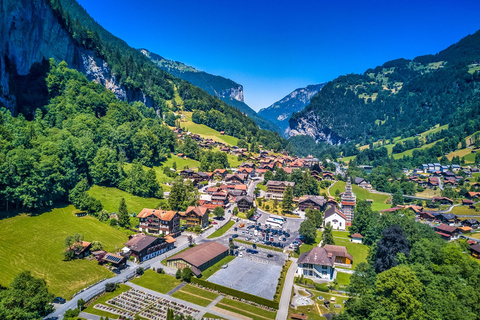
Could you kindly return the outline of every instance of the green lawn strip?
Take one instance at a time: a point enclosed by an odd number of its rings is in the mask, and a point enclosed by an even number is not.
[[[353,263],[352,267],[353,269],[361,262],[365,262],[367,261],[368,251],[368,246],[362,244],[356,243],[354,243],[348,240],[339,239],[335,238],[337,239],[334,239],[335,243],[335,245],[344,246],[347,248],[347,252],[351,254],[353,257]]]
[[[257,248],[261,248],[274,251],[283,252],[283,249],[278,248],[261,244],[256,244],[257,246]],[[245,240],[234,239],[234,242],[237,242],[249,245],[253,245],[253,242],[243,241]]]
[[[192,285],[187,285],[180,290],[183,291],[197,295],[204,297],[204,298],[212,301],[216,299],[219,295],[217,293],[202,289]]]
[[[181,126],[186,128],[189,131],[195,134],[198,134],[204,138],[211,139],[216,141],[221,142],[234,146],[238,144],[238,139],[232,136],[226,135],[221,135],[220,132],[213,129],[205,125],[201,124],[197,124],[191,121],[186,121],[181,123]]]
[[[107,268],[99,265],[95,260],[91,261],[80,259],[69,261],[63,261],[64,243],[66,237],[78,233],[83,234],[85,242],[100,241],[106,251],[112,251],[116,248],[121,248],[128,239],[125,233],[97,220],[93,216],[76,217],[73,212],[77,209],[72,206],[63,205],[49,210],[35,216],[24,214],[9,218],[0,220],[0,255],[6,258],[0,259],[0,268],[1,272],[0,285],[8,286],[18,273],[28,270],[36,277],[45,278],[50,292],[68,299],[77,291],[102,279],[114,276]]]
[[[223,318],[211,313],[206,313],[201,317],[203,318],[214,319],[225,320],[225,318]]]
[[[373,193],[371,193],[367,190],[360,187],[356,185],[352,185],[353,192],[356,194],[357,200],[362,200],[371,199],[374,201],[371,208],[375,211],[386,209],[391,207],[391,204],[387,204],[385,201],[391,197],[388,195]],[[329,190],[330,195],[335,196],[337,189],[340,193],[345,191],[345,187],[346,183],[342,181],[337,181]]]
[[[190,247],[186,247],[188,248],[183,249],[175,254],[175,255],[172,256],[162,260],[161,263],[162,264],[165,266],[167,265],[167,259],[175,256],[189,249],[190,249]],[[194,246],[197,244],[192,245]]]
[[[143,208],[157,208],[160,201],[160,199],[154,198],[146,198],[135,196],[131,194],[116,188],[99,186],[93,185],[88,192],[88,194],[101,201],[104,209],[111,213],[113,212],[117,212],[122,198],[124,198],[129,212],[132,213],[134,212],[138,214]]]
[[[337,276],[336,279],[338,280],[338,284],[341,286],[347,286],[350,284],[350,280],[351,274],[341,272],[337,272]]]
[[[215,231],[210,235],[207,238],[209,239],[219,237],[226,233],[234,224],[234,222],[235,221],[231,220],[221,228]]]
[[[211,276],[216,272],[221,269],[221,267],[225,264],[227,264],[234,259],[235,259],[235,256],[232,256],[231,255],[224,257],[224,258],[212,266],[204,271],[202,271],[202,277],[200,277],[204,280],[208,279]]]
[[[455,214],[456,215],[480,215],[480,211],[474,210],[476,209],[471,209],[467,206],[455,206],[457,207],[453,207],[451,212]]]
[[[173,297],[201,306],[205,307],[209,305],[212,301],[212,300],[205,299],[199,296],[191,294],[187,292],[181,291],[177,291],[171,296]]]
[[[284,284],[286,279],[286,276],[290,267],[292,263],[292,261],[291,260],[287,260],[282,270],[280,278],[278,285],[278,291],[277,289],[278,294],[276,294],[274,301],[280,302],[281,295],[283,291]]]
[[[259,315],[259,316],[271,319],[275,319],[276,312],[273,312],[260,308],[238,301],[227,298],[224,298],[216,305],[217,307],[224,308],[231,311],[251,317],[255,315]],[[241,310],[246,311],[245,313],[241,313]],[[232,307],[231,309],[227,309],[226,307]]]
[[[237,156],[230,154],[227,153],[227,158],[231,168],[235,168],[239,166],[239,165],[245,161],[242,160],[238,160],[238,156]]]
[[[181,281],[172,276],[165,274],[160,274],[152,270],[147,270],[141,277],[133,279],[131,282],[140,286],[165,294],[177,286],[181,283]]]
[[[89,313],[104,317],[116,318],[120,315],[111,313],[102,310],[96,309],[93,307],[97,304],[101,304],[110,306],[118,309],[117,307],[108,304],[105,302],[121,294],[122,293],[127,291],[131,289],[132,288],[124,284],[120,284],[120,287],[118,288],[113,292],[109,292],[95,300],[91,302],[88,306],[83,312]]]

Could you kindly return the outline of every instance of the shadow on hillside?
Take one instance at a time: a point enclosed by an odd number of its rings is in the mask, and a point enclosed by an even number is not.
[[[5,211],[0,211],[0,220],[6,219],[8,218],[12,218],[19,215],[25,214],[31,216],[37,216],[50,211],[57,208],[64,208],[70,205],[69,203],[65,202],[60,202],[48,207],[39,209],[34,209],[28,210],[24,209]]]

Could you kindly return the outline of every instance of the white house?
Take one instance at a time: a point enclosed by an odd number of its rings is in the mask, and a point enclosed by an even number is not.
[[[361,234],[357,233],[356,233],[352,235],[351,236],[351,242],[356,243],[363,243],[363,236]]]
[[[334,205],[330,206],[325,212],[324,217],[324,222],[326,226],[329,222],[330,224],[334,230],[345,230],[346,228],[346,223],[347,219],[345,215],[342,214],[338,208]]]
[[[298,263],[297,273],[298,277],[302,275],[306,277],[329,280],[333,281],[336,277],[335,262],[335,257],[328,253],[326,249],[322,247],[314,247],[311,251],[303,253],[299,256],[297,263]]]

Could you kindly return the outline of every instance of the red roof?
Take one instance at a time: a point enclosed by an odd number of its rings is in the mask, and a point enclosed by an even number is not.
[[[363,236],[361,234],[357,233],[356,233],[352,235],[351,234],[351,238],[359,238],[363,239]]]
[[[447,237],[448,237],[449,239],[450,235],[440,232],[437,231],[436,233],[442,236]]]

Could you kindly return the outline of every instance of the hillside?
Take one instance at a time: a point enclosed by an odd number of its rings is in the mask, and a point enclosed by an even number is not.
[[[322,83],[323,84],[311,85],[304,88],[298,88],[280,100],[274,103],[270,106],[266,108],[262,108],[258,113],[260,116],[268,120],[276,125],[281,129],[281,133],[285,135],[287,134],[287,130],[289,126],[289,119],[293,113],[301,111],[310,103],[310,99],[321,90],[321,88],[326,84]]]
[[[316,140],[336,144],[352,141],[356,143],[368,144],[381,139],[391,139],[398,136],[408,137],[427,130],[437,124],[444,125],[454,122],[459,123],[460,117],[468,114],[467,110],[478,110],[479,103],[477,98],[478,82],[480,74],[477,70],[480,54],[480,31],[466,37],[462,40],[437,54],[418,57],[412,60],[400,59],[387,62],[381,66],[366,71],[362,74],[351,74],[339,77],[325,85],[323,89],[311,99],[311,103],[302,111],[293,114],[290,120],[290,135],[308,134]],[[477,121],[475,117],[468,118]]]
[[[213,75],[203,71],[198,70],[181,62],[166,59],[161,56],[146,49],[139,49],[139,51],[147,57],[161,69],[166,71],[171,74],[201,88],[211,95],[220,99],[226,103],[236,108],[251,118],[263,129],[274,131],[281,133],[280,129],[274,124],[260,116],[244,102],[243,86],[229,79],[217,75]]]

